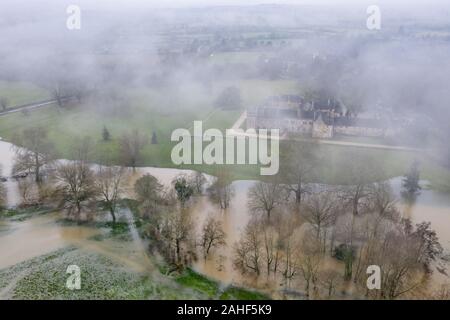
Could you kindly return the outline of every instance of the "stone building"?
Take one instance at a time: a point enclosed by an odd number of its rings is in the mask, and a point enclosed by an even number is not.
[[[306,102],[301,96],[291,95],[282,95],[268,98],[262,106],[247,109],[247,128],[263,129],[279,129],[283,133],[295,133],[307,135],[316,138],[332,138],[337,134],[341,135],[375,137],[383,137],[393,134],[394,131],[387,126],[384,121],[377,119],[361,119],[352,115],[344,110],[342,106],[338,101],[331,99],[321,100],[314,102]]]

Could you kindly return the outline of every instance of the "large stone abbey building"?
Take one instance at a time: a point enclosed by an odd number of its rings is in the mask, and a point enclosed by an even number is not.
[[[282,95],[268,98],[262,106],[247,109],[247,128],[263,129],[280,129],[281,132],[288,133],[296,133],[308,135],[314,138],[331,138],[337,134],[354,136],[381,137],[392,135],[393,131],[380,119],[376,119],[358,118],[345,111],[343,107],[338,101],[331,99],[313,102],[306,102],[303,97],[295,95]]]

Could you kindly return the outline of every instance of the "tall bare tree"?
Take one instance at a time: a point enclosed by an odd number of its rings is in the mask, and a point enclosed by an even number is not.
[[[8,98],[4,97],[0,97],[0,106],[2,110],[2,111],[6,111],[7,108],[9,104],[9,102]]]
[[[372,210],[376,212],[381,216],[389,214],[393,214],[397,210],[396,207],[397,201],[394,196],[391,186],[386,182],[378,182],[373,184],[372,184],[369,191],[371,200],[370,201],[372,207]]]
[[[328,270],[324,270],[319,273],[319,278],[322,285],[326,292],[326,297],[330,298],[334,295],[335,291],[340,284],[341,282],[341,277],[340,273],[336,270],[330,269],[326,269]]]
[[[346,186],[342,187],[340,196],[344,203],[346,203],[351,209],[354,216],[357,216],[363,209],[367,209],[367,201],[371,194],[372,184],[380,177],[381,171],[371,158],[357,154],[353,154],[354,160],[352,163],[347,163],[341,170],[346,182]]]
[[[228,172],[224,170],[220,170],[211,186],[208,188],[208,192],[212,201],[218,203],[222,209],[226,209],[229,207],[231,199],[234,194],[234,189],[231,183],[232,183],[231,178]]]
[[[15,147],[15,159],[14,172],[21,172],[25,171],[34,173],[36,182],[40,183],[42,180],[42,168],[51,163],[52,159],[53,146],[48,139],[46,129],[42,127],[27,128],[18,136],[18,144],[21,147]]]
[[[261,240],[259,223],[252,221],[248,223],[240,239],[236,244],[234,252],[234,257],[233,262],[235,267],[243,274],[250,273],[258,276],[261,274],[262,254],[262,240]]]
[[[305,282],[305,292],[308,299],[311,297],[311,284],[313,287],[313,293],[316,291],[318,282],[319,267],[320,267],[322,256],[320,253],[320,244],[313,239],[305,237],[302,243],[302,252],[300,260],[300,265],[301,273]]]
[[[203,227],[200,239],[199,244],[202,249],[204,259],[206,260],[211,252],[213,250],[225,245],[226,244],[225,239],[225,233],[223,230],[221,222],[216,219],[209,217],[206,221]]]
[[[302,200],[302,196],[308,192],[306,185],[306,183],[311,181],[314,170],[317,163],[317,159],[315,156],[313,145],[305,144],[294,144],[289,145],[286,153],[287,155],[282,160],[285,164],[282,169],[283,179],[285,183],[284,188],[290,193],[294,194],[296,204],[300,205]]]
[[[248,202],[249,208],[252,212],[257,213],[262,213],[266,215],[268,220],[270,220],[271,215],[276,207],[280,205],[283,201],[282,192],[282,187],[277,183],[258,182],[248,190]]]
[[[191,184],[195,187],[195,192],[200,195],[203,193],[203,189],[206,182],[206,180],[205,176],[202,172],[196,171],[190,175]]]
[[[164,248],[163,252],[170,261],[175,264],[178,268],[184,265],[184,262],[189,259],[189,249],[194,236],[192,232],[193,226],[189,215],[184,212],[173,212],[164,216],[162,220],[160,233]]]
[[[158,205],[161,199],[161,194],[163,190],[163,186],[159,182],[157,178],[149,174],[145,174],[145,175],[138,179],[134,186],[134,190],[136,194],[137,199],[141,205],[141,209],[144,215],[148,215],[155,212]]]
[[[329,191],[323,191],[325,192],[316,193],[309,196],[305,204],[305,209],[303,212],[304,219],[311,224],[315,230],[316,234],[316,240],[320,243],[325,243],[326,239],[322,239],[322,234],[325,228],[327,228],[333,225],[336,218],[336,214],[337,202],[333,192]]]
[[[141,158],[141,154],[142,150],[147,143],[147,138],[141,133],[137,129],[129,133],[123,135],[120,140],[120,154],[122,161],[125,166],[131,166],[134,171],[137,165],[138,165]]]
[[[105,167],[101,166],[98,170],[95,177],[95,187],[103,206],[110,214],[114,225],[116,222],[116,212],[118,203],[121,195],[123,191],[123,184],[124,168],[120,167]]]
[[[56,179],[58,182],[62,205],[68,212],[69,216],[73,215],[77,221],[79,220],[83,209],[85,209],[89,207],[95,199],[96,191],[94,181],[94,174],[87,164],[81,161],[76,161],[76,162],[64,164],[60,164],[57,168],[56,173]]]

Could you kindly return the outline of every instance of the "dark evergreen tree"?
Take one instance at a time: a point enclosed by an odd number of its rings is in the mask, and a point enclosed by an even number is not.
[[[109,130],[108,130],[105,125],[103,128],[102,135],[103,141],[109,141],[111,137],[110,134]]]
[[[409,171],[405,175],[402,182],[403,191],[405,195],[416,195],[420,193],[421,188],[419,183],[420,179],[420,176],[419,165],[417,161],[414,161]]]
[[[156,133],[154,130],[152,133],[151,142],[151,144],[158,144]]]

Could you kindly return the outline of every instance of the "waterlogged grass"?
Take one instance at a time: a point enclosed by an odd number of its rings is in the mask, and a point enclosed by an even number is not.
[[[0,270],[0,289],[4,288],[14,280],[15,284],[6,298],[19,299],[74,299],[78,300],[93,299],[183,299],[203,298],[207,297],[199,294],[194,294],[189,290],[185,290],[168,279],[154,279],[155,275],[136,273],[112,261],[108,258],[98,254],[74,248],[65,248],[43,256],[23,262],[8,269]],[[68,265],[76,265],[80,267],[81,273],[81,290],[70,290],[65,286],[69,276],[66,272]]]
[[[6,218],[10,221],[18,221],[16,222],[24,221],[33,217],[46,214],[53,212],[54,212],[54,209],[50,208],[38,207],[28,207],[26,208],[6,209],[1,212],[0,213],[0,217]]]
[[[3,298],[14,299],[39,300],[46,299],[90,300],[127,299],[230,299],[236,300],[243,299],[249,300],[268,299],[268,297],[260,293],[236,287],[230,287],[221,293],[220,283],[209,279],[189,269],[185,270],[182,274],[174,278],[164,276],[158,272],[145,274],[135,272],[122,266],[109,258],[93,252],[89,252],[73,247],[68,247],[53,252],[18,264],[0,271],[0,293],[3,289]],[[69,290],[66,285],[69,276],[66,272],[68,265],[77,265],[81,272],[81,290]]]
[[[192,289],[200,293],[205,294],[210,297],[215,299],[228,300],[265,300],[270,299],[268,296],[258,292],[249,290],[242,288],[231,286],[222,291],[220,283],[204,276],[188,268],[180,275],[176,278],[176,282],[184,286]]]
[[[176,278],[176,282],[184,286],[188,287],[212,297],[216,296],[218,292],[219,288],[218,283],[203,276],[197,273],[190,269],[186,269],[181,275]]]
[[[123,241],[130,241],[131,239],[129,226],[127,222],[121,222],[119,221],[115,223],[109,222],[101,222],[96,224],[97,228],[105,229],[106,232],[102,233],[101,235],[97,235],[92,238],[94,240],[100,241],[105,239],[112,238],[116,240]]]
[[[223,300],[267,300],[271,298],[259,292],[247,290],[242,288],[234,287],[229,287],[220,295],[220,299]]]

